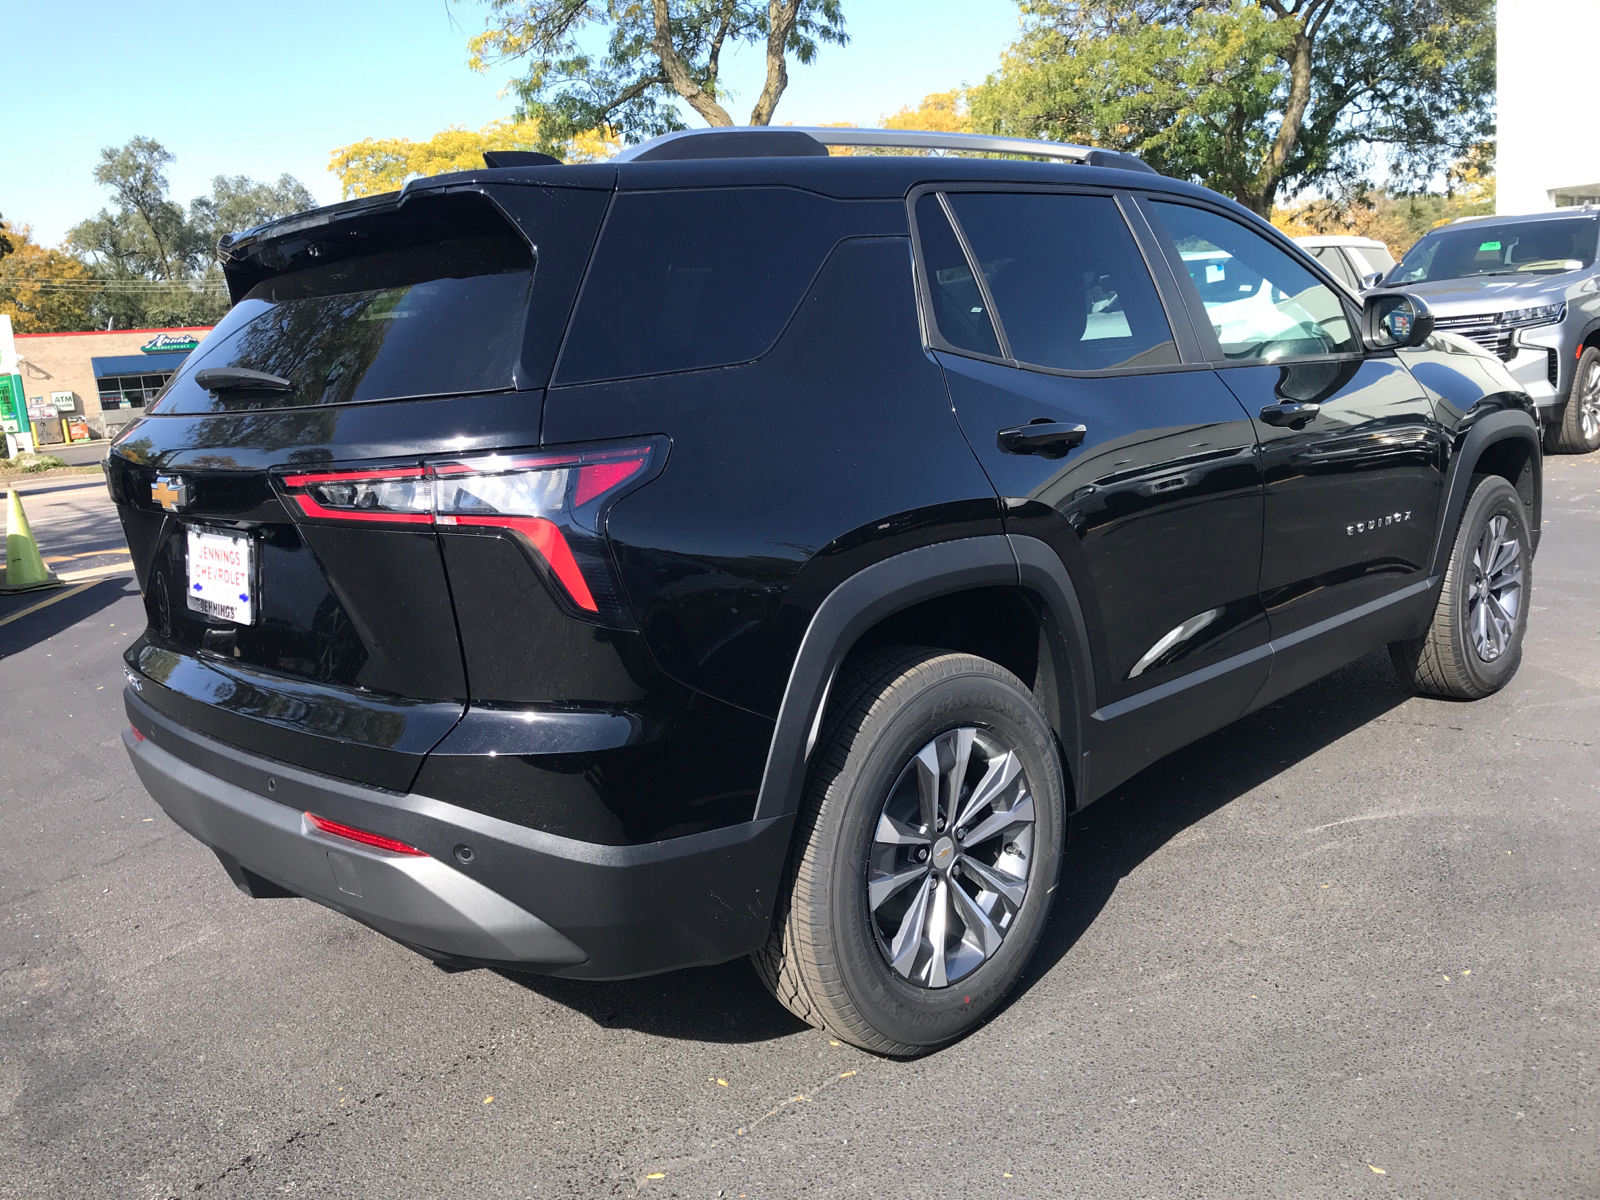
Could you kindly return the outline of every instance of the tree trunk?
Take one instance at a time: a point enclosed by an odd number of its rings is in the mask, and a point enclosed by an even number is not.
[[[751,113],[750,125],[769,125],[776,106],[787,85],[786,54],[787,39],[796,21],[800,0],[769,0],[769,33],[766,52],[767,74],[765,86]]]
[[[1285,166],[1296,145],[1310,97],[1313,47],[1311,36],[1302,25],[1289,54],[1290,86],[1283,118],[1278,134],[1247,199],[1241,196],[1241,201],[1261,216],[1269,217],[1285,172]]]
[[[653,0],[655,34],[653,47],[672,86],[711,126],[732,126],[734,122],[730,115],[709,93],[694,82],[672,44],[669,14],[667,0]]]

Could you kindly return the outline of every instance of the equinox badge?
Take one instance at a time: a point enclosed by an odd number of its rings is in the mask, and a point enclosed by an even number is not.
[[[188,487],[179,476],[158,475],[151,487],[151,498],[167,511],[175,512],[185,507],[189,503]]]

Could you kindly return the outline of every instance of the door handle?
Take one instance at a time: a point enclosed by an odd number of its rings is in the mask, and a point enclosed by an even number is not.
[[[1264,423],[1275,426],[1299,429],[1320,413],[1320,404],[1288,401],[1262,407],[1259,416]]]
[[[1037,418],[1030,424],[998,430],[997,438],[1000,449],[1012,454],[1034,454],[1048,458],[1060,458],[1082,443],[1087,433],[1086,426],[1052,421],[1047,418]]]

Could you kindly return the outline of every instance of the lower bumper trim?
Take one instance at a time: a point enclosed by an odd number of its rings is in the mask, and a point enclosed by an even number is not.
[[[212,776],[177,758],[148,739],[140,741],[124,730],[123,738],[136,770],[150,794],[178,825],[243,869],[285,889],[350,916],[399,941],[458,958],[568,967],[586,961],[586,953],[547,923],[487,887],[431,856],[393,853],[323,834],[301,813]]]

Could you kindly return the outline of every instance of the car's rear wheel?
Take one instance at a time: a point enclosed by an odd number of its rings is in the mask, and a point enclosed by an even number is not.
[[[1465,506],[1433,618],[1426,635],[1415,641],[1390,644],[1391,657],[1403,680],[1418,694],[1460,699],[1478,699],[1497,691],[1509,681],[1520,663],[1531,592],[1531,545],[1522,498],[1506,479],[1488,475],[1477,480]]]
[[[793,856],[771,937],[754,962],[773,994],[800,1018],[862,1048],[896,1056],[921,1054],[970,1030],[992,1012],[1020,975],[1040,937],[1056,882],[1065,817],[1065,783],[1053,733],[1030,691],[1010,671],[982,658],[921,648],[898,648],[865,656],[840,680],[839,701],[824,733],[799,819]]]
[[[1579,358],[1570,395],[1562,417],[1547,433],[1546,451],[1583,454],[1600,449],[1600,350],[1589,346]]]

